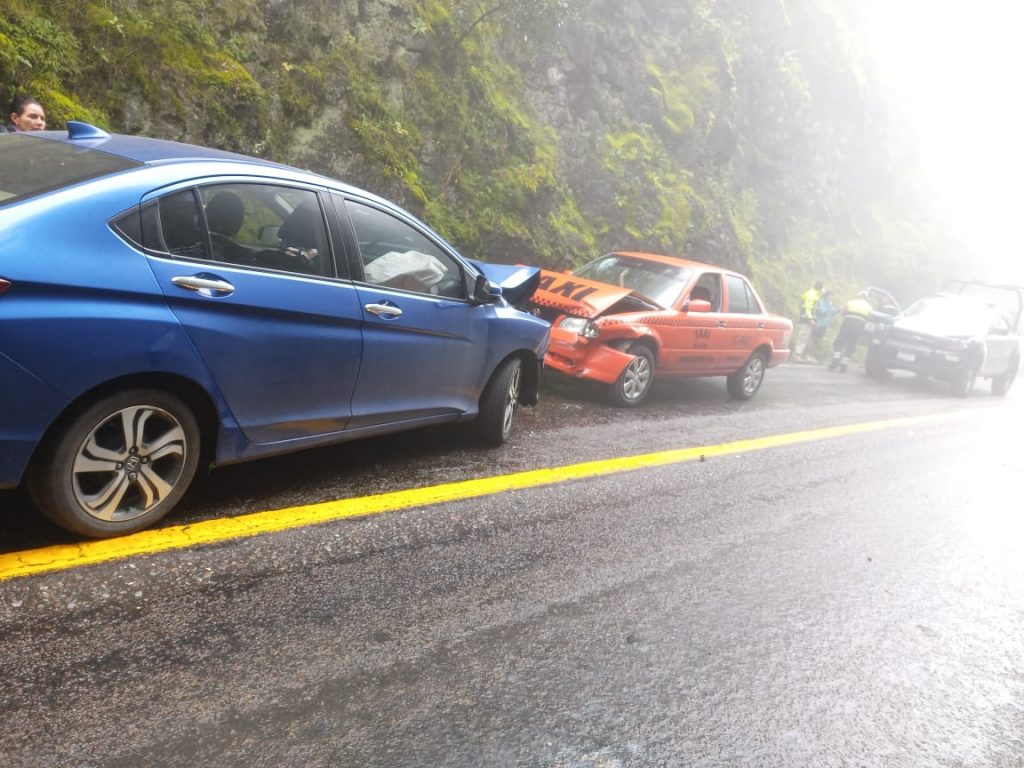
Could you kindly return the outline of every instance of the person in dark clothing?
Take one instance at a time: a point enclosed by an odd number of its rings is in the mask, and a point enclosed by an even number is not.
[[[4,127],[6,131],[13,132],[37,131],[45,130],[46,126],[45,112],[41,104],[35,99],[25,95],[16,95],[12,101],[8,113],[8,122]]]
[[[867,292],[862,291],[857,296],[846,303],[842,310],[843,321],[834,343],[833,357],[828,369],[845,373],[855,350],[866,321],[871,316],[873,309],[867,298]]]

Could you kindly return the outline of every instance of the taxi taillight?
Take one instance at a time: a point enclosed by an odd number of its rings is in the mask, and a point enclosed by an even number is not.
[[[0,295],[6,292],[11,286],[11,282],[7,280],[0,278]]]

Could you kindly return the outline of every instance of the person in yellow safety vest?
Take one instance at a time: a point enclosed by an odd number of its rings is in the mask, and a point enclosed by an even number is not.
[[[822,295],[824,289],[823,282],[819,280],[815,282],[814,286],[806,291],[801,296],[801,312],[796,328],[794,352],[796,360],[802,360],[806,359],[807,348],[815,322],[815,308]]]
[[[843,321],[834,343],[833,357],[829,369],[845,373],[867,320],[874,313],[874,308],[868,300],[866,291],[861,291],[855,298],[850,300],[842,309]]]

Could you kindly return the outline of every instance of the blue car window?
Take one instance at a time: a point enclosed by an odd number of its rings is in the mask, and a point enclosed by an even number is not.
[[[4,168],[0,180],[0,206],[17,202],[84,181],[139,166],[141,163],[107,153],[18,134],[1,134],[0,139],[0,168]]]
[[[155,244],[156,249],[180,257],[203,259],[209,258],[201,223],[200,214],[193,190],[189,189],[170,194],[160,199],[158,204],[159,238]]]
[[[409,291],[457,299],[466,299],[466,286],[462,271],[456,261],[431,240],[410,225],[378,209],[348,200],[346,204],[357,238],[366,282]]]
[[[204,216],[210,236],[211,258],[215,261],[322,276],[334,276],[334,271],[327,228],[317,194],[313,191],[268,184],[250,183],[236,183],[202,186],[199,190]]]

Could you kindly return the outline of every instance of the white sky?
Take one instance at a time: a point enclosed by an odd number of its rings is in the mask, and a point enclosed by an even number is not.
[[[902,110],[916,127],[929,177],[941,214],[951,220],[976,261],[974,276],[1024,285],[1024,97],[1024,1],[1009,0],[859,0],[865,6],[869,51],[878,63],[878,70]]]

